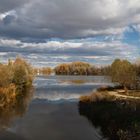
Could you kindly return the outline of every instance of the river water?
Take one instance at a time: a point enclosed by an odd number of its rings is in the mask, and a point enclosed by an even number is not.
[[[33,96],[30,102],[26,111],[17,117],[13,118],[10,124],[0,131],[0,140],[97,140],[101,139],[100,129],[92,126],[88,119],[80,115],[78,108],[78,98],[82,95],[86,95],[91,93],[101,86],[107,85],[111,85],[107,77],[97,76],[41,76],[35,77],[34,86],[35,87]]]

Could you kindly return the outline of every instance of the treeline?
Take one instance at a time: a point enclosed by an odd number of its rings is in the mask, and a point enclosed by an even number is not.
[[[9,60],[7,64],[0,64],[0,109],[9,106],[14,106],[17,99],[18,98],[22,96],[26,93],[26,90],[30,89],[32,87],[33,77],[34,79],[33,71],[32,67],[24,60],[18,57],[18,58],[14,59],[16,60],[14,61]]]
[[[113,82],[119,83],[120,85],[127,89],[139,89],[140,87],[140,63],[136,63],[136,64],[131,63],[127,60],[116,59],[112,64],[107,66],[97,67],[88,63],[84,62],[77,62],[67,63],[61,64],[55,67],[54,69],[47,67],[36,69],[34,69],[34,73],[37,74],[37,73],[47,75],[54,73],[57,75],[99,75],[110,76]]]
[[[112,82],[114,82],[118,83],[125,88],[130,89],[139,89],[140,87],[140,65],[139,63],[135,64],[132,63],[127,60],[116,59],[111,65],[102,67],[98,67],[88,64],[90,63],[81,62],[77,62],[67,63],[61,64],[55,67],[54,70],[55,74],[58,75],[101,75],[110,76],[112,80]]]
[[[85,62],[73,62],[71,63],[64,63],[59,65],[54,68],[49,67],[37,68],[33,68],[34,74],[37,75],[51,75],[53,73],[56,75],[108,75],[108,74],[110,70],[110,66],[98,67],[97,67]]]
[[[90,63],[82,62],[71,62],[73,63],[70,63],[66,64],[68,63],[57,65],[59,66],[55,67],[54,71],[56,75],[104,75],[108,73],[109,68],[108,66],[104,67],[98,68],[94,66],[89,64]]]
[[[45,67],[41,68],[34,68],[33,70],[35,75],[51,75],[53,73],[53,69],[49,67]]]

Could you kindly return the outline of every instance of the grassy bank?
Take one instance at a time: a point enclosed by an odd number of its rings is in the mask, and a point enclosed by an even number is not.
[[[80,102],[100,102],[104,101],[113,102],[117,100],[140,100],[140,91],[138,90],[124,90],[121,86],[118,86],[114,87],[102,87],[98,89],[97,90],[97,91],[89,95],[83,96],[80,97]]]

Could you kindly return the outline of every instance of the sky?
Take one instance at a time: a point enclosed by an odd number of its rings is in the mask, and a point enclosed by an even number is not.
[[[17,56],[21,56],[30,62],[33,66],[42,66],[40,67],[49,66],[54,67],[60,63],[79,61],[89,62],[89,63],[100,66],[110,64],[115,58],[127,59],[132,62],[134,62],[139,58],[140,52],[140,46],[139,48],[140,40],[140,0],[0,0],[0,62],[6,62],[8,58],[13,59]]]

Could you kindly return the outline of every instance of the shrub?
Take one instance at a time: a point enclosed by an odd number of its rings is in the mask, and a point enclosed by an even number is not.
[[[11,84],[7,87],[1,87],[0,90],[0,108],[5,109],[8,107],[11,107],[15,105],[16,97],[16,86],[13,84]]]
[[[34,75],[33,74],[31,66],[24,60],[20,58],[18,58],[13,62],[9,60],[8,64],[3,65],[2,63],[0,66],[0,109],[7,106],[13,106],[14,102],[15,102],[18,95],[20,94],[24,94],[26,93],[22,91],[24,91],[29,87],[31,87]]]
[[[9,66],[5,65],[0,65],[0,87],[5,87],[10,86],[8,85],[12,83],[13,76],[13,72],[11,68]]]
[[[15,84],[16,87],[21,86],[26,86],[31,85],[34,77],[33,70],[31,66],[24,60],[18,57],[14,62],[10,61],[9,62],[8,64],[4,65],[1,64],[0,67],[0,87],[7,87],[11,84]]]

